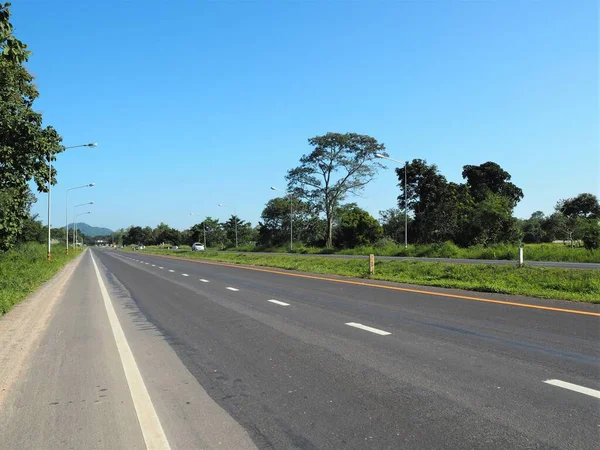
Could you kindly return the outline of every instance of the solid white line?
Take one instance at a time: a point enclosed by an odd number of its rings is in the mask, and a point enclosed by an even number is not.
[[[551,379],[543,382],[545,383],[556,386],[573,391],[600,399],[600,391],[574,384],[559,380],[555,379]]]
[[[382,335],[390,335],[391,333],[382,330],[367,326],[363,325],[364,324],[349,322],[351,323],[346,323],[346,325],[361,329],[367,331],[377,334]]]
[[[174,272],[174,270],[169,269],[169,272]]]
[[[190,275],[183,273],[182,276],[187,277]]]
[[[231,287],[227,287],[226,289],[233,291],[239,291],[239,289]]]
[[[99,269],[91,252],[90,253],[91,258],[96,273],[103,300],[124,371],[135,409],[147,449],[157,450],[159,449],[170,450],[170,445],[165,434],[142,377],[117,316],[106,288],[102,280]]]
[[[205,283],[209,283],[209,280],[203,279],[199,279],[200,281]]]
[[[281,306],[289,306],[289,304],[287,303],[272,299],[267,301]]]

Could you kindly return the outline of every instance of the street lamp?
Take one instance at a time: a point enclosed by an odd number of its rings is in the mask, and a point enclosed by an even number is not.
[[[404,183],[405,217],[405,248],[409,247],[408,246],[408,214],[407,191],[407,175],[408,161],[403,162],[389,157],[385,155],[378,153],[374,155],[378,158],[385,159],[401,164],[404,164]]]
[[[204,237],[204,245],[205,251],[207,247],[206,244],[206,228],[205,221],[202,222],[203,227]],[[191,216],[198,215],[200,214],[192,212],[190,214]]]
[[[89,211],[87,212],[81,213],[75,216],[75,222],[76,224],[76,219],[77,217],[82,215],[91,214],[91,212]],[[77,230],[77,229],[75,226],[75,236],[74,234],[75,242],[75,246],[77,242],[76,236]],[[92,201],[91,203],[93,203]]]
[[[51,192],[52,170],[52,155],[50,151],[48,154],[48,164],[49,168],[48,181],[48,216],[47,220],[48,226],[48,235],[47,256],[47,260],[50,261],[51,259]],[[81,147],[95,147],[99,144],[95,143],[90,143],[86,144],[77,145],[73,146],[63,147],[63,150]]]
[[[69,191],[82,188],[93,187],[95,186],[95,183],[90,183],[88,184],[79,186],[67,189],[66,194],[65,216],[66,220],[66,251],[68,254],[69,248],[69,244],[68,233],[69,229],[68,224],[68,195]]]
[[[92,201],[90,202],[84,203],[76,205],[73,208],[73,226],[74,230],[73,237],[73,245],[74,249],[76,245],[77,229],[77,224],[76,217],[79,215],[75,215],[75,208],[82,206],[88,205],[92,205],[95,203]]]
[[[238,245],[238,240],[237,221],[237,215],[235,207],[234,210],[234,214],[235,232],[235,246],[237,249]],[[218,206],[221,207],[228,207],[228,206],[221,203],[219,203]]]
[[[274,191],[277,191],[286,192],[286,195],[289,197],[290,201],[290,250],[293,250],[293,198],[291,193],[275,187],[271,186],[270,189]]]

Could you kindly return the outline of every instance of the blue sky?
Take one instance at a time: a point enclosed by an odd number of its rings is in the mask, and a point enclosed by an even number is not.
[[[414,1],[270,1],[266,2],[136,1],[115,2],[22,0],[12,6],[16,34],[35,53],[28,64],[42,93],[35,107],[43,112],[45,122],[58,128],[68,146],[97,140],[99,147],[68,150],[57,159],[58,183],[54,188],[52,225],[63,226],[65,189],[93,181],[97,187],[71,192],[70,204],[95,201],[85,222],[115,229],[133,224],[154,226],[162,221],[182,230],[195,222],[191,211],[223,219],[231,212],[217,206],[220,202],[237,208],[239,216],[256,224],[265,202],[274,195],[270,185],[285,187],[284,176],[309,149],[306,139],[329,131],[367,133],[385,144],[391,156],[401,160],[419,158],[436,163],[449,180],[461,181],[462,165],[494,161],[510,172],[525,195],[515,214],[525,218],[538,209],[550,214],[557,200],[584,192],[599,193],[598,75],[598,4],[594,1]],[[392,167],[379,175],[356,202],[377,217],[379,211],[394,206],[399,192]],[[34,211],[45,217],[46,195],[40,195]]]

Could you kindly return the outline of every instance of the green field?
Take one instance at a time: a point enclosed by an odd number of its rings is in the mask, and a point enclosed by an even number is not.
[[[183,257],[270,267],[323,274],[330,274],[414,284],[418,285],[457,288],[476,291],[530,296],[540,298],[557,299],[595,303],[600,303],[600,271],[573,269],[501,266],[482,264],[452,264],[432,262],[408,261],[377,261],[374,275],[368,276],[368,261],[361,259],[346,259],[287,255],[283,254],[259,255],[250,253],[196,252],[182,250],[176,251],[150,248],[141,252]]]
[[[406,248],[390,241],[383,241],[379,245],[367,246],[361,246],[351,249],[327,249],[316,247],[306,247],[299,243],[291,253],[288,246],[278,247],[268,247],[249,245],[242,245],[237,248],[227,248],[226,251],[317,254],[331,254],[364,255],[414,257],[500,260],[518,260],[519,246],[510,244],[498,244],[486,247],[480,246],[461,248],[450,242],[440,244],[410,245]],[[593,263],[600,263],[600,250],[587,250],[582,247],[572,247],[562,244],[545,243],[547,244],[524,244],[524,257],[526,261],[576,262]],[[189,246],[182,245],[178,248],[190,250]],[[208,250],[218,251],[222,249],[212,248]]]
[[[52,246],[52,261],[46,261],[46,245],[37,243],[26,243],[16,248],[0,254],[0,315],[6,313],[17,303],[25,298],[53,276],[69,261],[78,255],[80,251],[71,252],[67,257],[65,253],[65,247],[60,245]]]

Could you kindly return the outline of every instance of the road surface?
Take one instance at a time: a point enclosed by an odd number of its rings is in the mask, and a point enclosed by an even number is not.
[[[0,400],[0,449],[51,448],[144,448],[383,449],[596,448],[600,434],[600,312],[599,306],[480,294],[343,279],[184,260],[145,254],[93,249],[83,254],[65,285],[20,377],[6,386]],[[28,306],[27,302],[0,320],[0,324],[17,319]]]

